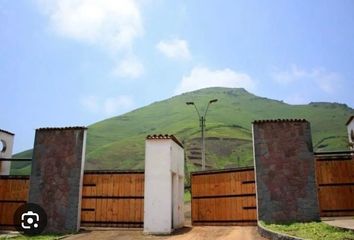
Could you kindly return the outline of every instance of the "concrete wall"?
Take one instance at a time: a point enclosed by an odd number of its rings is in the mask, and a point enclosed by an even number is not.
[[[351,118],[351,121],[347,123],[347,128],[348,136],[349,144],[351,149],[354,150],[354,139],[351,138],[352,132],[353,131],[354,133],[354,118]]]
[[[56,233],[65,233],[78,231],[80,226],[81,202],[81,198],[83,175],[85,155],[86,132],[86,128],[78,127],[72,128],[58,128],[40,129],[36,130],[32,164],[32,171],[30,181],[29,202],[40,205],[46,212],[48,219],[48,223],[45,232]]]
[[[144,232],[154,234],[169,234],[175,229],[183,226],[184,222],[184,204],[183,200],[184,188],[184,151],[182,147],[176,143],[174,139],[169,136],[161,135],[146,139],[145,162],[144,215]]]
[[[173,216],[173,229],[177,229],[184,226],[184,149],[180,146],[174,141],[171,141],[171,157],[172,167],[171,169],[174,189],[173,192],[174,193],[173,204],[174,209],[173,210],[174,215]]]
[[[12,156],[13,147],[14,141],[14,134],[7,131],[3,130],[0,129],[0,158],[11,158]],[[11,163],[10,161],[0,161],[0,175],[10,175]]]
[[[315,172],[315,164],[313,152],[310,126],[309,122],[302,120],[270,120],[266,121],[257,121],[253,123],[253,138],[257,193],[257,208],[258,220],[262,220],[268,223],[287,223],[295,221],[300,222],[312,221],[320,219]]]

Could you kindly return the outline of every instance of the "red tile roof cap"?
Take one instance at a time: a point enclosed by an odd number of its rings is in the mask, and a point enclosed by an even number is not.
[[[74,126],[72,127],[55,127],[39,128],[35,130],[40,131],[48,131],[63,130],[79,130],[83,129],[86,130],[87,128],[88,127],[78,126]]]
[[[303,119],[266,119],[264,120],[257,120],[253,121],[253,124],[266,123],[282,122],[308,122],[307,120]]]
[[[152,140],[170,139],[172,140],[181,147],[184,148],[182,144],[183,143],[180,143],[178,139],[173,135],[163,134],[156,134],[152,135],[148,135],[145,139]]]

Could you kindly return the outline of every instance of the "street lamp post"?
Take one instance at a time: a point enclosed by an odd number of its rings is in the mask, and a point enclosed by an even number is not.
[[[201,137],[202,155],[202,170],[205,170],[205,164],[206,166],[205,159],[205,133],[204,135],[205,127],[206,115],[209,108],[210,104],[214,103],[218,101],[218,99],[214,99],[209,101],[205,111],[203,115],[201,115],[197,107],[194,102],[186,102],[187,105],[194,105],[195,108],[198,115],[201,131]]]

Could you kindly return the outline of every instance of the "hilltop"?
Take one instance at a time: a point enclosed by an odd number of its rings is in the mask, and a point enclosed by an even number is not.
[[[149,134],[174,134],[185,146],[188,170],[195,170],[199,168],[201,160],[199,123],[194,107],[185,105],[187,101],[193,101],[203,111],[209,100],[217,98],[218,102],[213,104],[208,111],[206,125],[206,160],[208,168],[225,168],[252,165],[252,136],[251,125],[252,121],[262,119],[295,118],[303,118],[311,122],[313,144],[316,151],[335,150],[347,149],[347,139],[345,123],[349,116],[354,115],[354,110],[344,104],[321,102],[304,105],[290,105],[281,101],[260,97],[239,88],[208,88],[182,94],[165,100],[153,103],[125,114],[98,122],[88,126],[87,150],[86,155],[86,169],[144,169],[144,145],[145,137]],[[28,171],[28,167],[18,162],[13,169],[13,173],[23,173]],[[26,157],[31,156],[31,150],[19,154],[15,157]]]

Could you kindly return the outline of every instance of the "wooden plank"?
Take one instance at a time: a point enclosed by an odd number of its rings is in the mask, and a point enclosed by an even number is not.
[[[129,176],[128,174],[124,174],[122,180],[122,196],[128,196],[129,194],[130,189],[129,182]],[[122,221],[127,221],[129,218],[129,200],[125,199],[122,199],[122,203],[123,217]]]
[[[117,174],[113,174],[115,175],[112,175],[112,196],[118,196],[119,194],[119,184],[118,179],[119,181]],[[114,199],[112,203],[113,215],[112,217],[113,221],[118,221],[119,217],[118,218],[119,210],[119,201],[118,199]]]
[[[134,209],[135,205],[135,199],[129,199],[129,214],[128,221],[130,222],[134,222],[135,216],[134,217],[135,211]],[[128,185],[130,189],[129,190],[129,196],[134,196],[135,194],[135,185],[134,187],[135,181],[135,176],[133,175],[131,175],[129,176],[130,180]],[[128,227],[130,227],[129,225]]]
[[[134,215],[134,220],[132,221],[136,222],[139,222],[139,217],[140,211],[139,206],[140,208],[140,203],[139,199],[136,199],[134,202],[134,209],[133,207]],[[137,196],[141,195],[139,194],[140,180],[139,175],[135,175],[134,188],[135,195]]]
[[[197,207],[194,199],[193,198],[194,194],[195,196],[195,186],[196,186],[195,182],[196,176],[190,175],[191,192],[191,223],[193,226],[194,222],[194,221],[197,217]]]
[[[82,201],[82,209],[93,209],[93,211],[82,211],[82,221],[95,221],[96,204],[96,200],[95,199],[91,199],[83,198]],[[91,186],[83,186],[83,196],[94,196],[95,192],[95,184],[94,175],[93,175],[87,174],[89,175],[84,175],[84,179],[83,183],[84,185],[88,184]]]
[[[231,173],[230,174],[230,194],[233,194],[237,192],[237,173],[235,172]],[[237,203],[236,199],[232,199],[231,203],[231,207],[230,210],[231,214],[230,219],[235,219],[237,216],[238,215],[237,210]]]
[[[230,201],[226,201],[225,208],[226,206],[226,218],[227,220],[231,220],[232,218],[232,205],[233,199],[230,199]],[[224,186],[227,188],[225,190],[229,195],[231,192],[232,185],[231,182],[232,177],[231,174],[225,174],[225,182],[228,183]]]
[[[107,199],[107,215],[106,219],[113,222],[114,220],[114,212],[113,207],[114,209],[114,203],[113,199]],[[114,179],[112,174],[107,175],[109,176],[107,186],[107,195],[109,196],[113,196],[113,191]]]
[[[124,199],[120,199],[118,202],[119,212],[119,221],[124,221],[124,213],[125,215],[124,210]],[[120,175],[118,176],[119,188],[119,196],[123,196],[124,195],[124,191],[123,187],[125,184],[123,180],[124,180],[124,176]]]
[[[101,201],[98,199],[96,199],[96,212],[95,221],[99,221],[98,222],[102,221],[102,201]],[[101,175],[95,175],[96,189],[96,196],[102,196],[103,193],[102,192]]]
[[[143,174],[141,174],[141,196],[144,197],[145,185],[145,175]],[[140,217],[140,222],[143,222],[144,218],[144,199],[141,199],[140,206],[141,204]]]
[[[99,196],[108,196],[108,191],[109,179],[109,175],[104,174],[104,175],[99,176],[101,177],[102,185],[102,194]],[[107,213],[108,205],[107,207],[108,198],[107,200],[106,198],[101,200],[102,202],[101,217],[101,221],[107,221],[108,217],[107,218]]]
[[[241,211],[240,210],[242,206],[240,205],[242,205],[240,201],[237,200],[239,199],[234,199],[235,203],[236,206],[235,211],[234,219],[243,219],[243,216]],[[242,181],[241,174],[239,172],[235,172],[235,177],[237,189],[238,190],[234,193],[241,194],[242,194],[242,188],[241,190],[242,185]]]
[[[143,222],[144,218],[144,199],[140,199],[139,204],[139,215],[138,222]],[[139,179],[140,177],[139,194],[140,196],[144,197],[144,174],[140,174],[140,175]]]
[[[90,196],[97,196],[97,177],[96,175],[92,175],[90,179],[95,186],[91,187],[90,190]],[[98,210],[97,201],[98,200],[94,199],[92,200],[92,204],[95,209],[95,210],[92,217],[93,217],[92,221],[96,221],[97,215]]]
[[[210,199],[209,201],[205,201],[206,203],[210,203],[209,204],[205,206],[206,211],[209,211],[207,216],[205,216],[211,220],[213,220],[217,219],[217,213],[215,212],[223,211],[223,209],[219,209],[220,205],[217,205],[217,200],[215,199]],[[207,180],[204,185],[211,184],[212,188],[213,189],[210,189],[209,195],[219,195],[220,191],[220,186],[217,180],[218,180],[217,176],[214,174],[210,174],[212,175],[205,175],[206,178],[208,178],[208,182]]]
[[[199,178],[200,180],[199,176],[191,175],[191,190],[193,187],[193,191],[192,191],[194,196],[198,196],[200,195],[199,190]]]
[[[135,222],[138,222],[138,199],[134,199],[134,204],[132,210],[133,220],[131,221]],[[133,189],[135,196],[138,196],[138,175],[135,175],[134,178],[133,185]]]
[[[219,202],[221,204],[219,205],[215,203],[215,213],[219,213],[225,220],[228,220],[227,217],[229,210],[227,207],[227,206],[230,201],[229,202],[227,198],[221,198]],[[227,195],[229,194],[226,181],[226,176],[230,174],[227,173],[224,173],[219,175],[219,183],[220,181],[219,188],[220,189],[218,193],[218,194],[223,195]],[[217,211],[218,207],[221,211]]]

